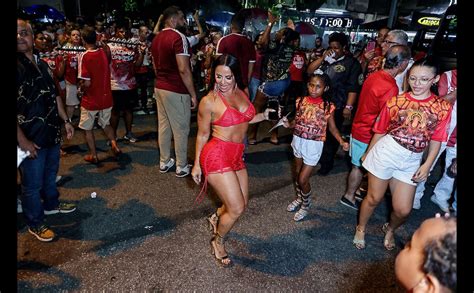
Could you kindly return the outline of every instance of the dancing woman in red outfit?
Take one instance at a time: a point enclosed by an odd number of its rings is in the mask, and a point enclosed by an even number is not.
[[[214,235],[211,241],[212,252],[218,262],[225,267],[233,264],[228,256],[224,246],[224,238],[244,211],[248,201],[248,174],[243,160],[244,140],[249,123],[257,123],[268,119],[268,113],[275,110],[268,109],[263,113],[256,114],[254,107],[243,90],[239,61],[231,55],[223,54],[213,64],[211,85],[212,91],[200,101],[198,113],[198,131],[196,141],[196,152],[194,166],[192,170],[192,178],[197,184],[201,183],[201,174],[205,177],[204,186],[208,183],[213,187],[223,204],[217,211],[208,218],[213,230]],[[212,138],[208,140],[212,133]]]

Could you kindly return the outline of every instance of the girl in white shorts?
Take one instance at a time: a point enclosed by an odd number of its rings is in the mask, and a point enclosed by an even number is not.
[[[335,105],[329,102],[329,98],[326,93],[329,89],[330,80],[328,74],[312,74],[307,84],[308,96],[302,97],[296,99],[296,118],[290,123],[285,117],[283,125],[287,128],[294,128],[292,146],[296,162],[296,199],[291,202],[287,207],[287,211],[297,213],[293,216],[295,221],[300,221],[307,215],[311,204],[310,200],[311,190],[309,179],[313,169],[317,164],[320,158],[326,136],[326,129],[328,125],[330,131],[343,147],[346,152],[349,148],[349,143],[344,141],[335,125],[334,116]]]
[[[390,186],[393,210],[390,216],[390,220],[381,227],[384,233],[384,249],[391,250],[395,248],[394,232],[407,218],[411,211],[417,183],[427,179],[431,167],[440,148],[441,142],[447,140],[447,129],[450,119],[450,104],[430,91],[430,87],[439,80],[438,66],[431,57],[415,62],[408,73],[408,80],[410,91],[389,99],[381,111],[373,128],[374,134],[366,153],[362,158],[363,166],[368,172],[369,185],[368,192],[361,205],[358,223],[353,242],[357,249],[365,249],[365,230],[367,223],[373,212],[382,199],[388,186]],[[421,163],[423,152],[428,147],[428,154],[425,161]]]

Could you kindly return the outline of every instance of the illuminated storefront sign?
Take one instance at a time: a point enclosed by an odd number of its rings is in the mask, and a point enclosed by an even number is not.
[[[353,25],[353,20],[351,17],[331,16],[319,16],[315,17],[307,17],[303,18],[303,21],[309,23],[314,26],[319,27],[341,28],[351,28],[354,24]]]
[[[440,26],[441,17],[438,15],[415,12],[413,15],[412,20],[412,26],[415,28],[424,28],[435,29]]]

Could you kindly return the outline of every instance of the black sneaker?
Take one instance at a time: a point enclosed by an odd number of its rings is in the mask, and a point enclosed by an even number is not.
[[[53,240],[55,236],[55,234],[49,227],[44,224],[43,224],[36,227],[29,227],[28,232],[35,236],[38,240],[45,242],[49,242]]]
[[[344,196],[342,196],[341,200],[340,198],[340,203],[346,206],[355,210],[359,210],[360,206],[360,202],[356,200],[355,203],[353,203]]]
[[[169,171],[174,165],[175,164],[175,160],[172,158],[171,157],[167,163],[160,162],[160,173],[165,173]]]
[[[76,209],[76,205],[71,203],[60,203],[57,208],[56,208],[52,210],[44,210],[44,214],[46,215],[50,215],[60,213],[70,213],[75,211]]]
[[[176,177],[181,178],[187,176],[191,173],[191,169],[192,165],[191,164],[187,164],[186,166],[182,168],[178,166],[177,165],[176,172]]]
[[[360,188],[358,191],[359,193],[356,192],[355,195],[355,199],[359,201],[362,201],[366,196],[367,195],[367,191],[362,191]]]

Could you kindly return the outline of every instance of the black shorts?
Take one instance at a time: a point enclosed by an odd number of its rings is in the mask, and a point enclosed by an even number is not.
[[[112,93],[114,105],[113,106],[113,110],[118,111],[129,110],[133,110],[137,97],[137,92],[136,88],[131,90],[113,90]]]

